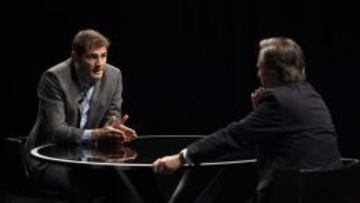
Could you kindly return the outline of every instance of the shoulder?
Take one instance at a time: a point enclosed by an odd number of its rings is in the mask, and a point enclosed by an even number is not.
[[[110,64],[106,64],[106,72],[107,72],[111,74],[121,74],[121,70],[117,67]]]
[[[292,108],[295,106],[300,107],[298,106],[303,106],[304,104],[308,102],[309,103],[313,102],[317,98],[321,98],[320,96],[312,86],[311,84],[305,81],[303,81],[299,82],[291,83],[276,87],[273,88],[269,88],[267,92],[268,93],[268,97],[272,97],[275,100],[282,106],[288,108]]]
[[[59,83],[68,82],[74,78],[73,75],[73,67],[70,59],[65,60],[51,67],[42,73],[40,80],[40,83]]]
[[[72,70],[71,60],[69,59],[66,60],[61,62],[51,67],[45,71],[42,75],[42,77],[49,77],[51,78],[56,77],[54,78],[63,77],[68,77],[70,78]]]
[[[122,74],[120,69],[110,64],[106,64],[106,66],[104,78],[106,78],[108,80],[121,80],[122,78]]]
[[[274,101],[278,100],[276,99],[277,95],[277,90],[273,88],[267,88],[263,93],[259,102],[259,104],[265,102]]]
[[[71,70],[71,60],[69,59],[66,60],[61,62],[53,66],[44,72],[47,73],[60,74],[64,72],[70,72]]]
[[[293,93],[294,94],[291,89],[293,89],[288,85],[284,85],[280,86],[267,88],[266,89],[263,93],[260,100],[259,101],[259,105],[265,106],[269,106],[272,108],[278,107],[288,100],[288,98],[292,98],[294,97]]]
[[[314,91],[313,86],[312,88],[311,84],[306,81],[299,81],[301,82],[297,82],[289,83],[282,85],[266,89],[268,93],[273,95],[277,98],[292,98],[296,97],[305,93],[305,92]]]

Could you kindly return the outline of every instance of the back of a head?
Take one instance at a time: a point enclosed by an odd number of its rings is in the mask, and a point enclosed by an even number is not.
[[[277,73],[279,82],[282,83],[295,82],[305,80],[305,64],[303,52],[299,45],[293,40],[289,38],[279,37],[274,37],[261,40],[259,44],[260,50],[258,63],[266,69],[273,70]]]
[[[110,42],[109,39],[97,31],[95,30],[89,29],[85,29],[87,30],[82,30],[77,33],[74,38],[72,42],[72,50],[75,51],[80,57],[85,51],[90,50],[97,48],[104,47],[104,46],[108,48],[110,46]]]

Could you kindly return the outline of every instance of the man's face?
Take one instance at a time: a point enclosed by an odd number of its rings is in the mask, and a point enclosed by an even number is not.
[[[257,76],[259,79],[262,86],[267,87],[271,87],[273,84],[274,86],[274,81],[276,78],[276,76],[273,70],[270,70],[265,66],[263,57],[263,53],[261,51],[258,57],[257,68]]]
[[[265,86],[264,85],[264,73],[263,69],[260,68],[258,64],[257,71],[257,77],[259,78],[261,85]]]
[[[263,58],[261,50],[258,56],[257,69],[257,77],[259,78],[261,85],[265,86],[264,82],[265,83],[267,83],[263,80],[266,80],[266,75],[263,63]]]
[[[91,82],[93,82],[101,79],[104,73],[105,69],[105,65],[107,61],[107,57],[108,53],[107,51],[107,47],[103,46],[105,47],[96,48],[91,50],[87,50],[83,55],[79,56],[78,56],[76,61],[78,62],[79,70],[86,81]]]
[[[257,75],[260,81],[262,86],[265,87],[271,87],[275,86],[279,84],[278,77],[278,76],[275,70],[273,70],[266,68],[263,64],[259,63],[261,64],[258,63]]]

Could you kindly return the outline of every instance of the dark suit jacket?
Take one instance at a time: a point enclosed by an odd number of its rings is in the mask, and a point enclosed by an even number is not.
[[[80,113],[79,110],[79,104],[82,98],[79,80],[74,67],[69,59],[54,66],[43,73],[39,83],[37,92],[39,100],[38,114],[36,122],[29,136],[25,146],[25,157],[31,169],[34,168],[40,170],[42,164],[30,157],[30,150],[37,146],[49,143],[66,143],[81,144],[81,136],[84,130],[79,128]],[[113,66],[107,64],[102,79],[96,82],[90,105],[90,111],[86,128],[90,129],[102,127],[112,115],[120,116],[121,112],[122,98],[122,78],[120,70]]]
[[[340,154],[338,150],[336,132],[328,109],[320,96],[309,83],[305,82],[292,83],[272,88],[267,89],[260,101],[257,108],[242,120],[230,124],[226,127],[191,145],[188,148],[188,155],[193,162],[197,163],[215,155],[225,153],[231,149],[238,149],[251,144],[257,144],[258,156],[259,180],[257,188],[260,192],[268,187],[271,181],[274,170],[279,168],[294,169],[329,169],[341,166],[340,158]]]

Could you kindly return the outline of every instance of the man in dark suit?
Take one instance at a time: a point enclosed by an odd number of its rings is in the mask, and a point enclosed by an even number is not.
[[[123,124],[128,118],[127,114],[121,118],[122,94],[122,76],[119,69],[107,63],[108,48],[110,43],[106,37],[94,30],[81,30],[74,38],[72,44],[71,58],[56,65],[47,70],[42,74],[37,91],[39,102],[39,107],[37,119],[25,145],[25,156],[31,176],[37,181],[59,188],[69,193],[69,197],[74,197],[76,202],[89,202],[92,190],[96,184],[96,178],[104,184],[99,183],[99,188],[111,185],[109,182],[117,172],[110,171],[76,170],[68,167],[41,162],[30,156],[30,150],[37,146],[50,143],[65,144],[69,145],[94,144],[103,141],[117,142],[130,141],[137,137],[136,132]]]
[[[340,155],[337,144],[336,132],[329,111],[321,97],[305,79],[305,64],[302,50],[298,44],[289,38],[272,38],[261,40],[257,66],[258,70],[257,74],[263,86],[251,94],[254,110],[242,120],[234,122],[201,140],[192,144],[178,154],[163,157],[155,161],[153,165],[155,172],[162,173],[170,173],[178,169],[187,162],[197,164],[216,155],[224,154],[234,149],[240,149],[253,144],[257,145],[257,158],[259,173],[257,189],[257,200],[262,203],[271,201],[271,187],[274,170],[279,169],[317,169],[324,170],[337,168],[341,166]]]

